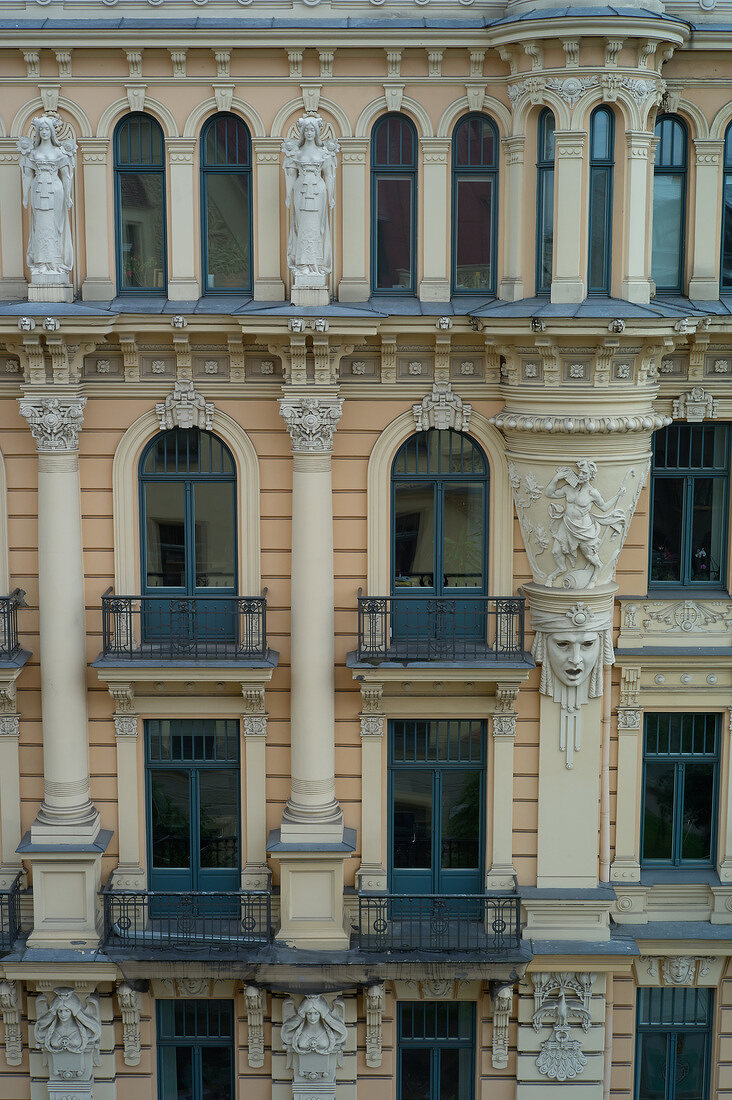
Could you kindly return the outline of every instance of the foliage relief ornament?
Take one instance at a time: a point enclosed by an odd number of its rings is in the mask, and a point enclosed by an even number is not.
[[[333,444],[333,436],[342,414],[342,398],[286,397],[279,400],[280,411],[292,440],[293,453],[331,453]]]
[[[62,397],[43,396],[27,396],[19,399],[19,412],[27,421],[39,452],[69,452],[78,450],[78,436],[82,426],[86,397]]]
[[[598,79],[596,75],[582,77],[574,76],[564,78],[556,77],[549,78],[546,82],[546,87],[556,92],[560,97],[566,101],[571,108],[575,106],[585,92],[592,87],[598,85]]]
[[[562,972],[558,973],[536,973],[531,976],[534,986],[534,1010],[532,1021],[534,1029],[538,1032],[542,1026],[551,1026],[552,1035],[542,1043],[536,1062],[539,1073],[552,1080],[562,1081],[571,1080],[581,1075],[587,1063],[579,1041],[572,1037],[571,1029],[572,1021],[576,1021],[585,1033],[589,1029],[591,1021],[590,1007],[592,986],[595,976],[591,973]]]
[[[20,138],[17,143],[20,159],[23,207],[31,209],[30,228],[26,258],[31,274],[31,284],[64,285],[69,283],[74,258],[69,215],[73,202],[73,176],[75,168],[77,145],[73,136],[61,142],[58,135],[61,120],[51,115],[43,115],[32,120],[33,136]]]
[[[318,115],[304,115],[297,123],[299,137],[283,141],[284,169],[286,180],[286,207],[290,212],[290,220],[287,251],[287,261],[296,286],[325,286],[327,277],[332,269],[332,256],[330,212],[335,206],[336,157],[340,147],[336,140],[323,141],[324,120]]]
[[[196,390],[191,379],[176,380],[173,391],[161,402],[156,403],[155,409],[162,432],[177,427],[185,429],[195,427],[204,430],[211,430],[214,413],[214,403],[206,401],[202,394]]]

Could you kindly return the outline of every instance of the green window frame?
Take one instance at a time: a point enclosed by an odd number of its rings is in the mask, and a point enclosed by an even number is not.
[[[252,288],[252,184],[251,143],[249,131],[243,120],[231,113],[219,113],[208,119],[201,132],[201,208],[203,291],[205,295],[243,293],[250,293]]]
[[[388,113],[378,119],[372,131],[371,148],[371,287],[373,295],[416,295],[417,281],[417,135],[411,120],[401,113]],[[400,232],[390,243],[390,235],[398,228]]]
[[[641,864],[645,867],[712,867],[716,857],[720,747],[720,714],[710,713],[651,713],[644,715],[643,784],[641,842]]]
[[[678,423],[655,432],[652,443],[649,589],[692,587],[696,589],[726,590],[729,495],[730,448],[728,425],[711,423],[691,424]]]
[[[207,1100],[213,1096],[218,1100],[234,1100],[235,1092],[234,1001],[201,998],[194,1000],[157,1000],[156,1005],[158,1087],[158,1100]]]
[[[658,140],[655,155],[654,170],[651,275],[658,292],[681,293],[684,285],[684,261],[686,245],[686,216],[688,139],[686,125],[679,116],[664,114],[658,116],[655,127],[655,135]]]
[[[154,118],[141,112],[125,115],[116,126],[113,137],[115,196],[115,237],[118,295],[165,295],[167,291],[167,255],[165,149],[162,129]]]
[[[722,197],[723,201],[720,279],[721,294],[732,293],[732,123],[726,128],[723,155],[723,188]]]
[[[555,151],[555,118],[550,109],[546,108],[540,114],[538,122],[538,131],[536,175],[537,188],[536,265],[536,296],[550,293],[553,271]]]
[[[473,1100],[475,1093],[475,1060],[476,1005],[470,1002],[429,1002],[400,1002],[397,1007],[397,1100],[469,1100]]]
[[[462,117],[454,128],[452,146],[452,291],[456,295],[473,294],[494,295],[496,288],[498,205],[498,137],[496,126],[488,116],[475,112]],[[469,256],[471,263],[464,262]]]
[[[588,246],[588,294],[609,294],[611,283],[613,181],[614,163],[614,114],[608,107],[600,106],[593,111],[590,122],[590,176]]]
[[[712,989],[687,987],[682,988],[652,987],[638,989],[636,1021],[636,1055],[634,1100],[710,1100],[711,1061],[714,998]]]

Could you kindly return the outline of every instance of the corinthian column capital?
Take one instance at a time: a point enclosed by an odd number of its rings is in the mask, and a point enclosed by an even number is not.
[[[279,400],[281,413],[292,440],[292,449],[294,454],[330,454],[332,450],[334,433],[342,414],[342,398],[331,396],[312,397],[308,396],[289,396]]]
[[[50,394],[33,394],[19,398],[20,414],[27,420],[39,453],[45,452],[62,453],[74,452],[78,450],[78,438],[83,422],[86,398],[78,395],[57,396]]]

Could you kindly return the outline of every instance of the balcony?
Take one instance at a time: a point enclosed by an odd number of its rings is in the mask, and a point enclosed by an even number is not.
[[[467,954],[499,958],[521,954],[520,903],[518,897],[495,895],[399,895],[391,894],[369,895],[361,894],[358,899],[358,926],[352,938],[352,946],[365,953],[394,954]]]
[[[106,888],[103,893],[104,947],[109,954],[144,957],[182,955],[189,958],[219,955],[228,957],[245,955],[265,946],[271,941],[270,893],[114,891]]]
[[[0,954],[6,954],[11,951],[20,932],[20,885],[21,873],[19,872],[10,888],[0,892]]]

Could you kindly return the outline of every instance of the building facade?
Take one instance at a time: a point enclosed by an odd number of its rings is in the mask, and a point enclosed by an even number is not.
[[[732,12],[726,0],[569,9],[538,0],[84,0],[7,0],[0,27],[0,1096],[10,1100],[312,1100],[609,1100],[705,1100],[732,1095],[732,625],[729,495],[732,406]]]

